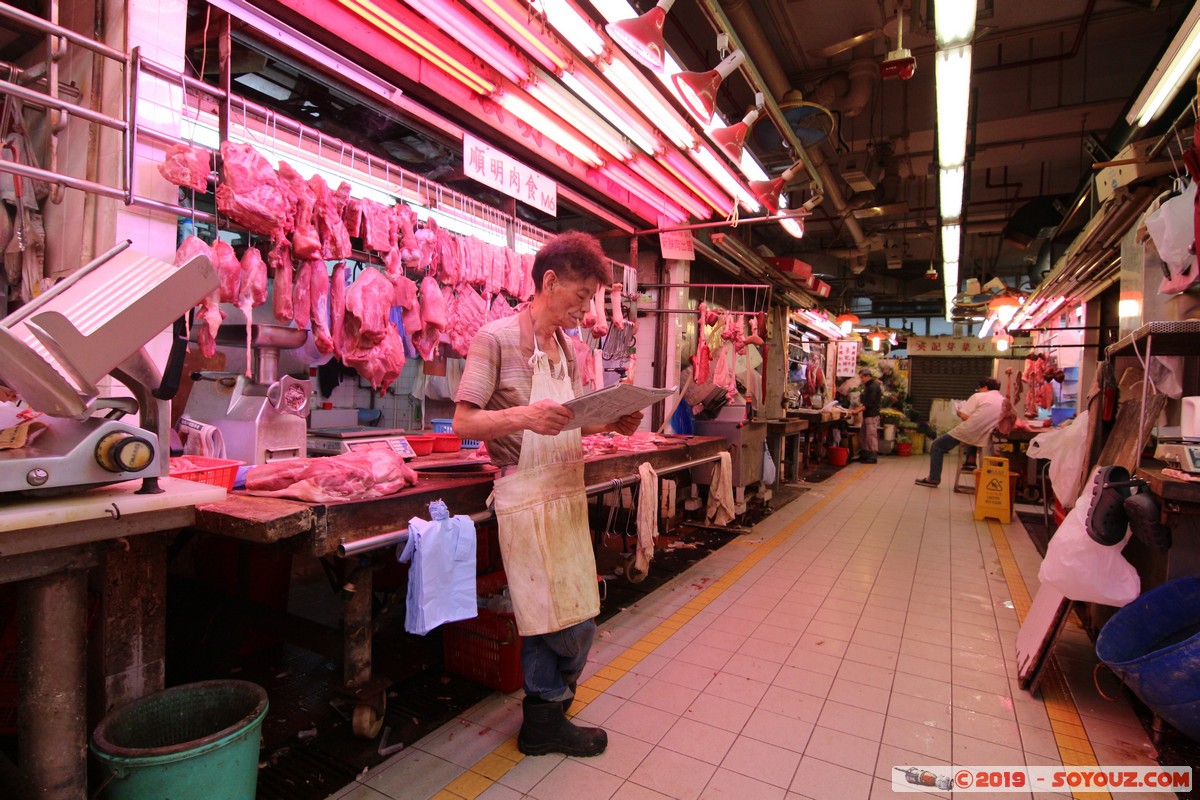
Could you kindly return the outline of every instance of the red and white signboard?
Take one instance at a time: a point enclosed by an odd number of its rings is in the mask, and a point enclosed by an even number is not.
[[[464,132],[463,143],[464,170],[466,175],[517,200],[524,202],[552,216],[556,216],[557,204],[557,186],[553,180],[537,172],[503,152]]]

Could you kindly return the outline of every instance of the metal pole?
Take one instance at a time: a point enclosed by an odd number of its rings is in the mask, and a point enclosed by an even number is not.
[[[68,570],[21,583],[21,659],[19,671],[18,746],[19,763],[27,778],[32,800],[87,800],[86,623],[87,572],[80,570]]]
[[[49,22],[43,18],[27,12],[5,3],[0,3],[0,17],[7,17],[18,21],[40,32],[58,36],[94,52],[122,63],[127,63],[126,54],[67,28]]]
[[[733,226],[733,223],[728,220],[688,224],[635,231],[635,235],[646,235],[664,232],[697,230],[718,227]],[[796,209],[786,213],[757,217],[739,218],[736,225],[748,225],[763,222],[777,222],[781,220],[794,218],[801,219],[808,217],[812,213],[800,209]]]
[[[86,107],[53,97],[10,81],[0,80],[0,94],[8,94],[29,102],[38,104],[50,109],[69,112],[75,116],[121,131],[128,130],[128,125],[125,121],[119,120]]]

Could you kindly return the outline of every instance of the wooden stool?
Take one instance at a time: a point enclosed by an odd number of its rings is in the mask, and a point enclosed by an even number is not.
[[[849,458],[853,460],[859,456],[859,429],[855,428],[847,428],[844,438],[844,444],[849,450]]]

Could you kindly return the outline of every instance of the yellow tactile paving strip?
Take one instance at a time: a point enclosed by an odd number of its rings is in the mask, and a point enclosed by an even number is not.
[[[761,543],[745,545],[753,548],[744,559],[673,614],[578,686],[571,712],[572,717],[625,675],[644,658],[652,653],[678,630],[739,580],[768,554],[785,541],[831,501],[854,485],[866,472],[861,467],[839,482],[829,493],[804,511],[787,527]],[[525,757],[517,748],[515,735],[479,761],[434,796],[434,800],[473,800],[489,788]]]
[[[1055,660],[1050,657],[1040,683],[1040,689],[1063,765],[1068,766],[1098,766],[1098,762],[1073,699]],[[1032,601],[1028,589],[1008,543],[1003,527],[997,522],[989,520],[988,525],[1019,621],[1023,623]],[[1106,792],[1075,792],[1073,797],[1099,800],[1112,797]]]

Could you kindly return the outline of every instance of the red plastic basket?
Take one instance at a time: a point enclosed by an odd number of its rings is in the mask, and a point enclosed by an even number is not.
[[[238,469],[244,463],[240,461],[193,455],[170,459],[169,476],[209,485],[222,486],[227,490],[231,490],[235,481]]]
[[[480,608],[478,618],[447,624],[443,629],[443,651],[445,668],[451,672],[504,693],[516,691],[524,684],[520,658],[521,641],[513,614],[495,613]]]

